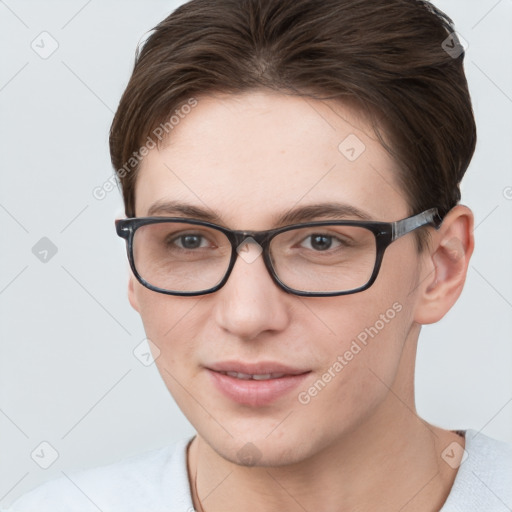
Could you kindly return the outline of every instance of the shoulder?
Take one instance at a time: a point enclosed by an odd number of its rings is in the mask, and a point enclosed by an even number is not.
[[[441,512],[473,512],[485,510],[489,512],[504,512],[512,509],[512,445],[494,439],[474,430],[468,429],[465,433],[465,453],[449,496]]]
[[[67,512],[71,510],[78,512],[95,512],[102,510],[125,512],[145,510],[151,510],[157,512],[161,510],[186,512],[191,504],[186,461],[186,448],[189,441],[184,439],[171,446],[169,446],[124,459],[113,464],[84,470],[65,473],[60,477],[40,486],[19,498],[6,512]],[[169,508],[170,503],[177,508]]]

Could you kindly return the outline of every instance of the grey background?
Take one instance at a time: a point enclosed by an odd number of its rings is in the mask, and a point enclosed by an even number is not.
[[[122,241],[114,233],[113,219],[123,210],[117,189],[100,201],[91,192],[109,178],[108,131],[113,113],[131,72],[136,44],[180,2],[166,1],[38,1],[0,0],[1,67],[0,72],[0,138],[2,145],[0,200],[1,249],[0,254],[0,506],[8,506],[16,497],[40,483],[70,470],[98,465],[161,446],[193,433],[165,388],[154,365],[145,366],[132,353],[145,337],[140,318],[130,307],[126,295],[128,270]],[[472,208],[476,217],[476,246],[463,296],[440,324],[424,327],[419,346],[417,377],[417,410],[427,420],[447,428],[474,428],[494,437],[512,442],[512,236],[512,137],[512,0],[488,1],[444,0],[434,2],[455,19],[457,30],[468,43],[466,69],[479,130],[478,148],[462,188],[463,202]],[[49,52],[57,41],[58,49],[44,60],[31,46],[32,41],[40,53]],[[52,461],[53,450],[40,442],[48,442],[59,456],[47,470],[40,467]]]

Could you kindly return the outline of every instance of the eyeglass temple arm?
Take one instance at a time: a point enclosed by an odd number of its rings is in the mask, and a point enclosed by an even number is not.
[[[393,241],[410,232],[418,228],[428,224],[432,224],[438,230],[442,222],[442,219],[438,213],[437,208],[432,208],[414,216],[398,221],[392,223],[392,239]]]

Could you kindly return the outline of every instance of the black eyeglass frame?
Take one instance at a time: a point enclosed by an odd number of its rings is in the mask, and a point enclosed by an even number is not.
[[[260,231],[245,231],[233,230],[205,221],[195,219],[179,217],[138,217],[114,220],[117,234],[126,241],[127,254],[132,271],[139,282],[148,289],[160,293],[177,296],[194,296],[210,294],[222,288],[227,281],[237,260],[238,254],[237,250],[246,239],[251,238],[262,247],[262,253],[265,265],[274,282],[283,290],[294,295],[314,297],[327,297],[347,295],[363,291],[372,286],[378,275],[386,248],[393,242],[405,235],[423,226],[432,225],[436,230],[440,228],[442,220],[436,207],[404,219],[392,222],[345,220],[331,220],[294,224],[270,230]],[[374,234],[376,242],[376,258],[373,272],[365,285],[354,289],[338,292],[310,292],[293,289],[284,284],[277,275],[272,265],[270,254],[270,243],[274,237],[281,233],[294,229],[321,226],[327,225],[352,226],[366,228]],[[232,247],[231,259],[223,279],[218,284],[211,288],[195,292],[182,292],[166,290],[150,284],[141,277],[136,268],[133,255],[133,241],[136,230],[144,225],[162,223],[166,222],[183,223],[208,227],[222,232],[230,242]]]

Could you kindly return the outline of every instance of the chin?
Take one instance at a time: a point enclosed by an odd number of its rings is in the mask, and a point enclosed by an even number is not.
[[[304,445],[304,438],[294,439],[289,436],[279,439],[262,439],[258,436],[255,440],[251,440],[250,436],[245,435],[233,438],[219,440],[215,439],[206,439],[201,435],[202,439],[220,456],[231,463],[245,467],[273,467],[288,466],[299,463],[313,455],[315,451],[311,445]]]
[[[333,421],[325,415],[326,423],[322,425],[319,421],[322,413],[315,414],[311,411],[293,410],[280,414],[278,420],[274,417],[272,421],[254,418],[233,418],[223,424],[226,430],[214,427],[211,422],[194,425],[202,442],[209,446],[215,453],[230,463],[245,467],[276,467],[291,466],[302,463],[317,456],[331,448],[344,434],[343,421]]]

